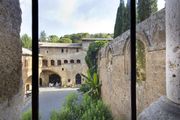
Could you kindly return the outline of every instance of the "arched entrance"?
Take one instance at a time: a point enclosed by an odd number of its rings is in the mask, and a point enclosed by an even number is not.
[[[42,78],[40,78],[40,83],[39,81],[40,88],[42,85]]]
[[[76,74],[75,79],[76,77],[76,84],[81,84],[81,75],[80,74]]]
[[[28,83],[26,86],[26,91],[29,91],[30,89],[30,85]]]
[[[52,86],[58,86],[56,87],[61,86],[62,82],[61,84],[61,77],[59,75],[55,74],[51,74],[49,77],[49,85]]]

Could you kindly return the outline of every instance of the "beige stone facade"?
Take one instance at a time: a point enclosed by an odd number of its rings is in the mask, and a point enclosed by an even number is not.
[[[80,75],[81,73],[86,74],[87,70],[87,66],[85,62],[85,59],[86,51],[82,49],[82,44],[80,43],[40,43],[40,49],[39,47],[40,53],[43,57],[42,62],[42,71],[40,75],[40,85],[43,86],[49,86],[49,83],[53,83],[54,86],[58,83],[60,87],[71,87],[82,83],[83,81]]]
[[[100,80],[102,83],[102,97],[105,103],[109,105],[113,113],[114,117],[118,119],[123,118],[130,119],[130,114],[131,110],[130,105],[130,59],[129,37],[130,39],[129,30],[116,38],[105,47],[100,50],[99,54],[98,69]],[[137,25],[136,29],[137,31],[136,35],[138,40],[142,42],[145,48],[145,77],[144,81],[138,82],[136,87],[137,93],[137,108],[138,114],[145,108],[150,105],[153,101],[157,100],[160,96],[165,95],[165,37],[165,10],[163,9]]]
[[[22,48],[22,75],[23,85],[23,89],[26,95],[28,92],[30,93],[32,89],[32,51],[28,49],[24,48]],[[39,55],[39,76],[42,71],[42,55]]]

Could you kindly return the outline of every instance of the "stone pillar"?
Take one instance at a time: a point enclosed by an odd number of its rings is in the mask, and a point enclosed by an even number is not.
[[[166,0],[166,86],[167,98],[169,99],[175,103],[180,104],[180,0]]]
[[[19,32],[20,34],[21,16],[21,11],[20,7],[19,0],[0,0],[0,120],[18,120],[20,119],[21,109],[21,105],[23,101],[22,86],[22,78],[21,53],[22,49],[21,51],[20,37]]]
[[[162,97],[153,103],[147,108],[138,116],[138,120],[179,120],[180,118],[180,0],[166,0],[166,48],[166,87],[167,97]]]

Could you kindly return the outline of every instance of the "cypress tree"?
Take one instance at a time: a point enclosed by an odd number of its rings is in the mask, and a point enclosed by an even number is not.
[[[140,22],[144,20],[150,16],[151,14],[157,11],[157,0],[138,0],[137,8],[138,10],[138,22]]]
[[[119,35],[124,32],[124,26],[125,28],[124,23],[124,19],[125,11],[124,0],[120,0],[120,4],[117,11],[116,20],[114,28],[114,38],[118,36]]]

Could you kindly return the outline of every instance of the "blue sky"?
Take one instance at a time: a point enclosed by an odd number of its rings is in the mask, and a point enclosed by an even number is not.
[[[117,9],[119,4],[119,0],[39,0],[39,31],[45,30],[46,34],[49,35],[56,35],[61,36],[65,34],[77,33],[81,32],[96,33],[113,33]],[[21,35],[25,33],[26,33],[31,36],[31,15],[32,17],[31,10],[31,0],[20,0],[20,3],[22,11]],[[162,9],[164,6],[164,0],[158,0],[158,9]]]

